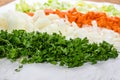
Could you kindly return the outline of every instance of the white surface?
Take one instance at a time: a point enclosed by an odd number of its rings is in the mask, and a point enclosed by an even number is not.
[[[120,65],[120,58],[118,58],[114,60],[109,60],[105,62],[99,62],[99,63],[95,65],[91,65],[88,63],[81,67],[71,68],[61,67],[45,63],[44,64],[38,63],[40,64],[30,64],[24,65],[23,69],[19,72],[15,72],[14,69],[16,69],[18,67],[18,63],[16,62],[17,63],[12,63],[8,60],[4,59],[0,61],[0,80],[120,80],[119,75],[120,77],[120,69],[119,71]]]
[[[120,77],[120,57],[119,57],[115,59],[111,59],[107,61],[103,62],[99,62],[99,63],[95,65],[91,65],[90,63],[86,63],[85,65],[81,67],[71,68],[61,67],[57,65],[54,65],[46,63],[32,64],[28,64],[24,65],[21,71],[20,72],[16,72],[14,71],[17,67],[18,69],[19,64],[20,63],[16,62],[13,63],[6,59],[4,59],[0,60],[0,80],[120,80],[119,75]],[[14,2],[10,4],[0,8],[0,13],[2,13],[7,10],[14,10],[15,6],[14,8],[15,3]]]

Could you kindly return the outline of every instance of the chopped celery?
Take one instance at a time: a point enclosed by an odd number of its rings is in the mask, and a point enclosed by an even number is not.
[[[16,4],[16,9],[17,11],[26,12],[33,12],[40,9],[40,10],[43,9],[41,10],[46,9],[52,9],[56,10],[54,9],[66,10],[70,9],[74,7],[76,7],[78,11],[79,10],[81,12],[85,13],[89,11],[97,11],[101,12],[99,11],[106,12],[108,15],[113,16],[119,16],[120,18],[120,11],[113,6],[115,5],[110,4],[112,5],[106,5],[98,6],[97,4],[87,3],[85,1],[79,0],[74,4],[67,2],[59,2],[59,0],[49,0],[43,4],[42,4],[38,2],[32,4],[34,5],[30,5],[24,0],[20,0],[20,3],[18,4]]]

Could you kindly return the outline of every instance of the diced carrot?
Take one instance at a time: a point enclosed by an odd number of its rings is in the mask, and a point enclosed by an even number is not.
[[[112,27],[110,26],[106,26],[107,29],[112,30]]]
[[[72,16],[69,18],[68,19],[71,23],[76,21],[77,17],[76,16]]]
[[[61,12],[60,10],[56,10],[55,13],[55,15],[56,13],[59,17],[64,18],[66,14],[66,12]]]
[[[77,12],[76,8],[75,8],[68,10],[68,14],[69,13]]]
[[[89,25],[91,25],[91,23],[93,20],[97,20],[96,21],[99,27],[102,27],[113,30],[120,33],[120,21],[119,23],[120,19],[119,17],[108,17],[106,13],[102,12],[92,12],[92,11],[85,14],[78,12],[76,8],[72,8],[74,9],[71,9],[65,12],[58,10],[55,11],[51,10],[45,10],[46,15],[53,14],[57,14],[59,17],[64,18],[65,18],[65,15],[67,17],[69,22],[74,22],[80,27],[81,27],[86,24]]]
[[[44,11],[46,15],[53,14],[54,14],[54,11],[50,9],[45,9]]]
[[[120,33],[120,27],[118,27],[118,33]]]
[[[34,17],[34,13],[32,12],[26,12],[26,14],[32,17],[33,15]]]
[[[112,27],[115,32],[118,32],[118,27],[116,26],[114,26]]]

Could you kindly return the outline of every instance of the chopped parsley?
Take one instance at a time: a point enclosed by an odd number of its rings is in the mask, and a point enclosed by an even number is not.
[[[59,63],[60,66],[66,66],[70,68],[81,66],[85,63],[87,62],[91,62],[92,64],[96,64],[98,60],[99,61],[105,61],[111,58],[115,58],[118,56],[118,52],[117,51],[113,46],[113,45],[106,42],[107,41],[102,41],[104,42],[98,44],[96,43],[89,43],[89,40],[86,38],[83,39],[79,38],[72,39],[68,40],[65,39],[65,36],[63,36],[60,34],[54,33],[51,35],[46,33],[34,32],[29,32],[29,33],[23,30],[13,30],[13,32],[9,33],[6,31],[1,30],[0,33],[0,58],[7,58],[13,61],[16,61],[18,58],[22,64],[31,63],[43,63],[45,62],[50,63],[55,65]],[[15,71],[20,71],[18,70],[17,70]]]

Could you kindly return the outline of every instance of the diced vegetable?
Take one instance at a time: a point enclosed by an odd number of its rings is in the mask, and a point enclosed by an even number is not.
[[[48,33],[33,32],[27,33],[26,31],[22,30],[15,30],[11,33],[6,32],[8,31],[0,31],[0,58],[7,58],[13,61],[20,59],[20,62],[24,64],[27,63],[40,63],[47,62],[52,64],[56,64],[60,63],[61,66],[67,65],[69,68],[81,66],[85,63],[87,62],[91,62],[93,64],[97,63],[97,61],[105,61],[111,58],[116,58],[118,55],[118,53],[116,49],[110,44],[104,41],[103,42],[98,44],[94,43],[89,43],[88,39],[86,38],[82,39],[78,38],[67,40],[66,41],[65,37],[60,34],[53,33],[52,35],[46,34]],[[20,71],[18,70],[17,70],[15,71]]]
[[[99,27],[106,28],[111,30],[115,30],[113,31],[120,33],[120,22],[119,24],[120,18],[118,17],[110,17],[105,14],[107,13],[99,12],[94,12],[90,11],[92,12],[87,12],[86,14],[80,13],[80,12],[75,9],[77,8],[72,8],[74,9],[69,10],[65,12],[65,11],[56,10],[56,11],[51,10],[51,12],[49,9],[49,12],[45,10],[43,11],[47,14],[45,15],[52,14],[56,14],[60,17],[63,18],[67,17],[68,21],[72,23],[73,22],[74,22],[80,27],[82,27],[84,25],[92,25],[92,21],[95,20],[97,23]]]
[[[32,12],[27,12],[25,13],[32,17],[33,15],[34,17],[34,13]]]
[[[62,10],[66,10],[70,9],[74,7],[76,7],[77,10],[83,13],[89,12],[90,11],[105,12],[109,15],[112,16],[119,16],[120,18],[120,11],[116,8],[115,7],[115,6],[111,4],[107,5],[103,5],[99,6],[97,4],[87,3],[86,2],[81,0],[75,1],[75,3],[73,4],[69,2],[64,2],[66,1],[62,2],[58,1],[60,0],[49,0],[43,4],[42,4],[38,2],[32,4],[34,5],[30,5],[24,0],[20,0],[20,3],[16,4],[16,10],[23,12],[33,12],[40,9],[41,10],[48,9],[52,9],[56,10],[57,9]]]

